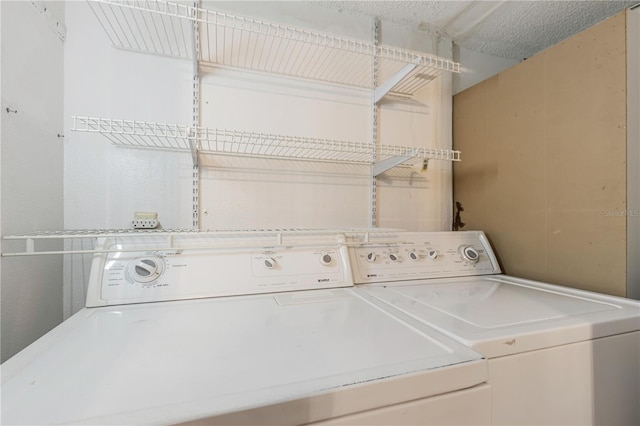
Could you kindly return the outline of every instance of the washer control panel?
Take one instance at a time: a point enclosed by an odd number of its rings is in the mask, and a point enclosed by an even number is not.
[[[378,237],[366,242],[351,244],[350,255],[355,283],[368,283],[463,276],[493,274],[501,272],[496,258],[484,233],[479,231],[467,231],[465,232],[396,232],[392,238]]]
[[[118,246],[107,247],[113,252],[94,256],[87,298],[87,306],[96,306],[207,297],[212,297],[353,286],[346,247],[342,245],[307,247],[288,247],[248,249],[230,248],[177,250],[164,250],[149,248],[137,250],[127,247],[118,252]]]

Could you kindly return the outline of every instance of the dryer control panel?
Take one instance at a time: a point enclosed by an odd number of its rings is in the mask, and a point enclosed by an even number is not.
[[[351,242],[350,255],[355,283],[369,283],[464,276],[496,274],[501,272],[496,258],[484,233],[479,231],[466,231],[464,232],[397,232],[391,237],[375,237],[366,242]]]
[[[140,240],[134,244],[117,244],[105,240],[101,244],[112,252],[98,254],[94,256],[87,297],[87,306],[98,306],[198,298],[227,296],[353,286],[347,251],[343,244],[312,244],[295,246],[267,247],[249,247],[244,244],[240,246],[232,244],[203,248],[192,247],[171,250],[161,249],[161,244],[150,244]]]

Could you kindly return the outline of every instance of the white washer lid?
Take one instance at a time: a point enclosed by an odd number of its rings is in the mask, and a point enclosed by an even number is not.
[[[404,375],[429,374],[433,371],[445,370],[457,375],[440,381],[438,393],[475,385],[486,380],[486,362],[480,355],[418,323],[411,326],[387,314],[376,306],[376,301],[367,301],[348,288],[290,293],[195,300],[85,309],[2,365],[2,420],[7,424],[96,423],[124,423],[165,424],[201,418],[349,388],[365,389],[363,385]],[[388,395],[388,403],[395,403],[394,398],[413,399],[426,396],[436,388],[413,386],[403,390],[404,395]],[[363,397],[360,409],[367,409],[368,398]]]
[[[402,312],[409,315],[478,351],[489,358],[633,331],[640,329],[640,303],[626,299],[500,275],[369,285],[360,288]]]

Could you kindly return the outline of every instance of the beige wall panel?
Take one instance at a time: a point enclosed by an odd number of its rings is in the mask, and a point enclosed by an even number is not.
[[[460,201],[465,210],[461,215],[466,225],[463,229],[482,229],[482,226],[487,224],[486,212],[487,182],[491,178],[490,173],[486,166],[487,130],[487,112],[489,95],[496,83],[496,78],[487,80],[454,97],[454,109],[461,118],[453,121],[453,139],[460,141],[456,149],[463,150],[462,161],[453,165],[454,183],[454,201]]]
[[[549,154],[549,178],[554,183],[549,192],[549,207],[553,209],[598,208],[602,210],[615,207],[611,203],[624,202],[626,187],[625,157],[626,153],[626,117],[625,22],[624,15],[619,15],[546,51],[547,65],[546,93],[547,97],[546,141]]]
[[[491,99],[488,127],[488,156],[495,162],[497,169],[495,185],[490,190],[488,201],[490,208],[504,209],[508,211],[533,210],[539,209],[545,204],[545,187],[546,177],[544,173],[545,159],[544,142],[544,127],[539,125],[545,114],[543,90],[544,62],[535,57],[525,64],[513,68],[497,76],[498,85]]]
[[[626,222],[625,217],[609,217],[606,221],[602,220],[602,211],[585,211],[557,212],[549,215],[547,240],[548,248],[546,281],[552,282],[573,287],[620,296],[626,296],[626,276],[625,249],[620,250],[620,246],[626,247],[625,238]]]
[[[544,129],[539,124],[544,115],[544,97],[541,88],[544,83],[544,62],[538,58],[533,58],[498,75],[498,85],[492,97],[494,107],[489,109],[489,152],[498,164],[497,178],[486,201],[491,223],[491,232],[505,272],[513,275],[524,276],[534,279],[544,279],[545,260],[545,196],[546,177],[543,171],[545,166]]]
[[[462,163],[454,166],[454,200],[463,204],[462,221],[468,224],[464,229],[483,229],[491,239],[505,272],[509,274],[624,296],[626,273],[624,219],[606,213],[625,209],[626,180],[625,175],[625,102],[625,16],[621,14],[537,55],[454,97],[454,147],[463,151]]]
[[[506,274],[537,280],[545,280],[546,253],[545,248],[546,240],[544,231],[545,227],[545,216],[543,212],[521,210],[507,214],[496,213],[492,216],[493,224],[490,231],[487,231],[493,246],[497,252],[503,270]],[[521,231],[527,228],[527,232]]]
[[[626,270],[626,228],[624,219],[605,215],[606,210],[624,210],[626,205],[626,106],[625,17],[622,13],[546,51],[547,71],[545,92],[547,99],[546,140],[548,156],[547,177],[554,184],[548,186],[547,272],[548,280],[578,287],[625,296]]]

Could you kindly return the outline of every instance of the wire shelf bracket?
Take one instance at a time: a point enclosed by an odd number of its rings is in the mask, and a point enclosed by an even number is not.
[[[414,150],[412,155],[402,156],[397,156],[391,157],[375,162],[373,166],[373,173],[375,177],[399,165],[408,161],[414,157],[418,153]]]
[[[415,70],[418,65],[416,62],[412,64],[408,64],[403,67],[397,72],[391,76],[382,84],[378,86],[374,89],[374,102],[377,104],[381,100],[388,94],[405,78],[413,71]]]

